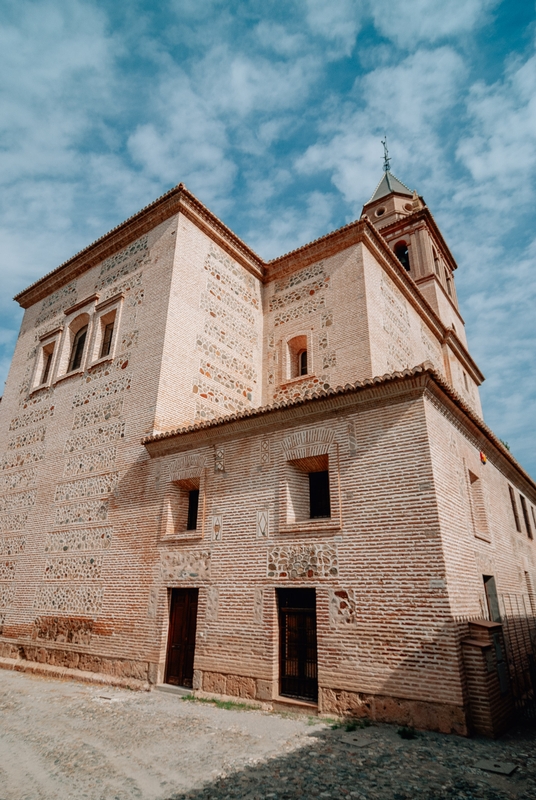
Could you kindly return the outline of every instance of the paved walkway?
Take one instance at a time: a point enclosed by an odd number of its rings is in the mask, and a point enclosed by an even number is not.
[[[518,731],[497,742],[423,733],[413,740],[399,737],[396,726],[376,725],[348,732],[311,719],[285,717],[256,710],[228,710],[160,692],[144,693],[56,680],[0,670],[0,800],[183,800],[224,800],[228,798],[290,800],[297,798],[345,798],[393,800],[504,800],[536,800],[536,731]],[[478,769],[475,764],[481,759],[511,763],[517,767],[510,777]]]

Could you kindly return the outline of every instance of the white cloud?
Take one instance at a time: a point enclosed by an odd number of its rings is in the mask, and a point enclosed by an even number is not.
[[[498,4],[499,0],[434,0],[412,0],[408,2],[393,2],[393,0],[371,0],[369,8],[377,30],[384,36],[403,48],[414,49],[422,43],[435,43],[447,37],[456,37],[472,31],[487,19],[491,10]]]
[[[348,56],[352,52],[360,26],[366,12],[366,3],[361,0],[317,0],[305,0],[307,22],[312,32],[330,41],[332,45],[327,54],[330,57]]]

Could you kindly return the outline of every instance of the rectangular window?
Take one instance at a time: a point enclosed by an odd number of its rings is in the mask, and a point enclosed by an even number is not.
[[[483,579],[487,605],[489,614],[490,620],[497,622],[501,622],[501,617],[499,608],[499,604],[495,580],[494,576],[483,575]]]
[[[318,472],[313,472],[309,473],[309,505],[310,513],[309,515],[311,519],[328,518],[331,516],[329,483],[329,470]]]
[[[515,495],[513,488],[509,485],[508,487],[510,496],[511,504],[515,522],[516,528],[518,532],[521,532],[521,527],[520,522],[516,500]]]
[[[188,507],[187,526],[187,530],[197,530],[197,524],[199,500],[199,489],[191,489],[188,493]]]
[[[520,498],[525,525],[528,537],[531,539],[533,538],[533,535],[531,527],[530,522],[526,500],[524,496],[520,494]]]
[[[102,358],[109,355],[111,347],[112,340],[114,328],[114,320],[104,326],[102,342],[99,358]]]
[[[485,508],[484,496],[482,488],[482,483],[478,476],[469,471],[470,493],[470,502],[475,535],[489,541],[489,533]]]

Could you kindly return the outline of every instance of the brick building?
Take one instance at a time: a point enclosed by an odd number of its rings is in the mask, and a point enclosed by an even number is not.
[[[0,665],[9,668],[110,676],[115,682],[141,686],[170,683],[203,692],[269,702],[317,705],[321,713],[361,715],[447,731],[496,733],[506,725],[513,705],[512,662],[503,633],[506,612],[530,622],[534,613],[536,485],[483,422],[478,391],[483,376],[468,351],[454,283],[455,261],[424,201],[387,171],[359,220],[279,258],[265,263],[181,184],[19,294],[25,313],[0,411]],[[527,672],[527,644],[520,669]]]

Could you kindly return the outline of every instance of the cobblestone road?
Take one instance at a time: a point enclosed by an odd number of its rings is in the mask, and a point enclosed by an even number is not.
[[[413,740],[399,737],[396,726],[375,725],[349,732],[307,718],[288,718],[256,710],[228,710],[159,692],[145,693],[59,681],[0,670],[0,800],[193,800],[328,798],[345,798],[393,800],[506,800],[536,800],[536,739],[534,729],[518,730],[495,742],[422,732]],[[474,765],[482,759],[516,765],[510,777],[482,770]]]

